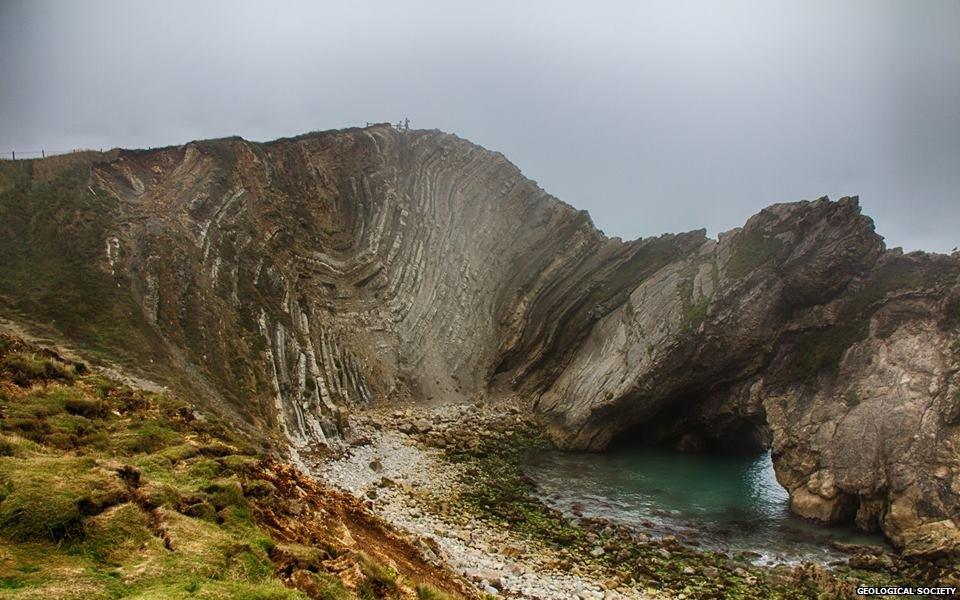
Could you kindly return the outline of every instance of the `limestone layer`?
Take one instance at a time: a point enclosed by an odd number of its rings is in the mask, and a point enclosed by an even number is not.
[[[387,400],[442,402],[515,394],[530,399],[558,445],[600,451],[610,444],[638,440],[694,451],[755,451],[771,447],[778,476],[800,515],[827,522],[854,520],[865,529],[882,529],[904,552],[928,555],[960,551],[960,283],[960,257],[888,251],[854,198],[773,205],[715,241],[699,231],[624,242],[599,233],[587,215],[544,193],[503,157],[449,134],[371,126],[257,144],[234,138],[57,162],[28,162],[0,169],[1,255],[0,307],[15,316],[45,322],[82,346],[110,340],[115,352],[153,376],[186,389],[267,436],[279,433],[295,458],[320,442],[333,443],[344,434],[349,411]],[[34,288],[25,283],[37,265],[50,275]],[[79,261],[60,264],[55,257],[72,252]]]

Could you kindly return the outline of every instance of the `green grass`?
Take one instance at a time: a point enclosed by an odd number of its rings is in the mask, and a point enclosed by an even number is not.
[[[97,563],[122,564],[123,560],[139,551],[150,544],[156,542],[149,528],[148,515],[135,504],[129,501],[109,508],[102,513],[84,520],[83,525],[83,543],[78,549],[89,554]]]
[[[365,554],[360,554],[360,561],[361,571],[364,577],[358,589],[358,594],[361,600],[374,600],[382,598],[389,598],[398,597],[399,589],[397,580],[398,574],[393,569],[378,562]]]
[[[5,491],[3,500],[0,504],[0,535],[14,541],[61,541],[79,536],[84,515],[98,514],[102,509],[125,500],[125,490],[118,480],[105,470],[98,468],[95,461],[89,458],[60,458],[42,457],[26,458],[0,457],[0,479]]]
[[[28,386],[12,384],[14,369],[3,366],[0,370],[0,597],[48,598],[307,598],[333,599],[411,597],[414,592],[411,580],[423,577],[417,570],[410,578],[354,549],[338,545],[344,520],[329,533],[315,522],[300,534],[302,512],[292,513],[292,506],[339,507],[343,499],[330,499],[315,490],[304,496],[309,480],[277,475],[284,467],[264,466],[265,457],[245,439],[210,415],[198,415],[176,397],[133,389],[88,371],[79,372],[71,379],[50,379],[46,370],[30,372]],[[64,365],[73,364],[36,351],[17,339],[0,334],[0,366],[12,353],[43,357]],[[340,580],[341,572],[359,573],[359,579]]]
[[[127,441],[127,450],[132,453],[154,453],[168,446],[178,443],[180,440],[180,435],[165,425],[155,422],[148,422],[134,426],[134,436]]]
[[[182,420],[182,403],[170,397],[131,389],[89,373],[62,378],[59,368],[72,365],[55,358],[19,349],[22,344],[1,337],[0,368],[7,381],[24,374],[30,387],[0,389],[0,503],[0,598],[7,589],[29,597],[248,598],[303,598],[301,593],[286,588],[275,576],[270,552],[275,543],[256,523],[244,493],[243,479],[260,460],[256,455],[238,455],[245,444],[208,419]],[[210,508],[206,514],[188,515],[197,504]]]
[[[140,316],[140,308],[126,291],[126,286],[119,287],[106,266],[106,238],[112,235],[111,222],[119,209],[115,199],[97,185],[91,174],[91,159],[74,161],[52,174],[38,172],[36,161],[4,161],[0,166],[0,258],[0,312],[23,315],[39,324],[60,332],[98,355],[117,359],[131,364],[162,356],[160,343]]]
[[[868,334],[866,321],[855,321],[841,325],[837,325],[822,329],[806,331],[798,336],[789,364],[779,379],[785,382],[807,382],[813,380],[820,372],[836,373],[846,351],[855,343],[865,338]]]
[[[60,380],[71,381],[77,376],[77,365],[69,364],[56,359],[29,352],[13,352],[5,356],[0,367],[8,371],[13,382],[21,386],[28,386],[32,383],[39,380]]]
[[[279,600],[306,599],[305,594],[286,588],[279,581],[254,583],[239,581],[226,581],[211,579],[192,579],[188,580],[160,583],[144,587],[122,597],[134,600],[176,600],[180,599],[203,600],[232,600],[236,599],[263,600]]]
[[[312,583],[311,597],[317,600],[350,600],[356,598],[343,584],[339,578],[326,573],[309,573]]]
[[[748,233],[740,233],[734,242],[732,252],[726,266],[726,272],[731,278],[738,279],[747,275],[776,256],[783,246],[782,241],[772,235],[766,235],[762,230],[756,229]]]
[[[455,597],[443,592],[428,584],[421,584],[416,587],[416,591],[418,600],[455,600]]]
[[[711,296],[703,295],[695,299],[695,293],[694,286],[697,274],[701,263],[693,262],[685,271],[678,290],[683,306],[680,329],[681,333],[690,334],[696,331],[705,319]],[[714,288],[716,288],[717,270],[716,264],[713,263]]]
[[[462,501],[484,517],[505,524],[525,534],[558,547],[582,542],[585,532],[556,511],[551,509],[534,497],[532,483],[522,475],[519,464],[522,453],[548,448],[548,442],[540,438],[517,437],[512,443],[484,445],[475,450],[457,452],[451,455],[452,459],[466,464]]]

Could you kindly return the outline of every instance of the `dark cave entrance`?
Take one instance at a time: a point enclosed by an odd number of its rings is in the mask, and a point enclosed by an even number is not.
[[[673,408],[636,422],[615,434],[605,451],[613,455],[626,455],[646,449],[653,449],[671,454],[691,455],[693,461],[697,454],[707,460],[721,460],[725,457],[761,461],[768,466],[771,474],[775,472],[771,450],[772,436],[763,411],[747,414],[733,414],[725,411],[712,414],[697,413],[698,404],[694,401],[673,403]],[[867,533],[875,533],[879,528],[876,515],[860,516],[860,498],[855,494],[839,492],[836,505],[823,519],[797,516],[816,527],[857,529]],[[774,479],[784,495],[784,509],[789,506],[789,496],[778,480]]]
[[[705,416],[694,414],[696,404],[690,401],[674,403],[675,408],[660,412],[654,416],[639,420],[616,433],[607,447],[608,452],[643,446],[650,446],[668,449],[683,453],[697,453],[743,455],[756,455],[768,452],[771,444],[771,434],[763,412],[744,415],[727,413]]]

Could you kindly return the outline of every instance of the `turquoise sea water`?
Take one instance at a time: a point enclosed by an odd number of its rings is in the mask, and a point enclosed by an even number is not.
[[[853,527],[823,527],[792,516],[788,509],[788,495],[775,478],[769,454],[749,457],[681,454],[658,449],[641,447],[600,454],[549,452],[537,453],[529,456],[524,470],[537,482],[540,495],[547,503],[570,514],[604,518],[634,526],[655,536],[673,535],[706,548],[736,553],[745,552],[757,553],[751,559],[763,563],[790,563],[802,560],[831,561],[842,557],[828,543],[833,540],[849,543],[883,545],[882,538],[857,532]]]

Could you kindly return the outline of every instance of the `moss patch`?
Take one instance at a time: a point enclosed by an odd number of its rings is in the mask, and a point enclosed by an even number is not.
[[[855,321],[842,325],[833,326],[825,329],[807,331],[798,336],[789,364],[780,378],[786,382],[809,382],[822,372],[835,373],[847,349],[855,343],[865,338],[867,334],[867,321]]]
[[[685,271],[678,290],[683,306],[680,329],[682,333],[687,334],[695,332],[705,320],[711,297],[703,294],[696,299],[694,286],[701,263],[693,262]],[[713,266],[714,288],[717,283],[717,268],[715,262]]]
[[[466,464],[463,495],[462,499],[467,505],[486,518],[503,523],[525,534],[555,546],[562,546],[582,542],[585,532],[567,519],[559,512],[551,509],[535,498],[532,482],[521,473],[520,464],[523,453],[549,448],[549,442],[544,438],[517,437],[506,444],[484,444],[475,450],[463,450],[451,454],[452,459]]]
[[[748,233],[741,233],[734,242],[731,255],[726,266],[726,272],[731,278],[738,279],[747,275],[776,256],[783,246],[783,242],[774,236],[759,229],[755,229]]]

